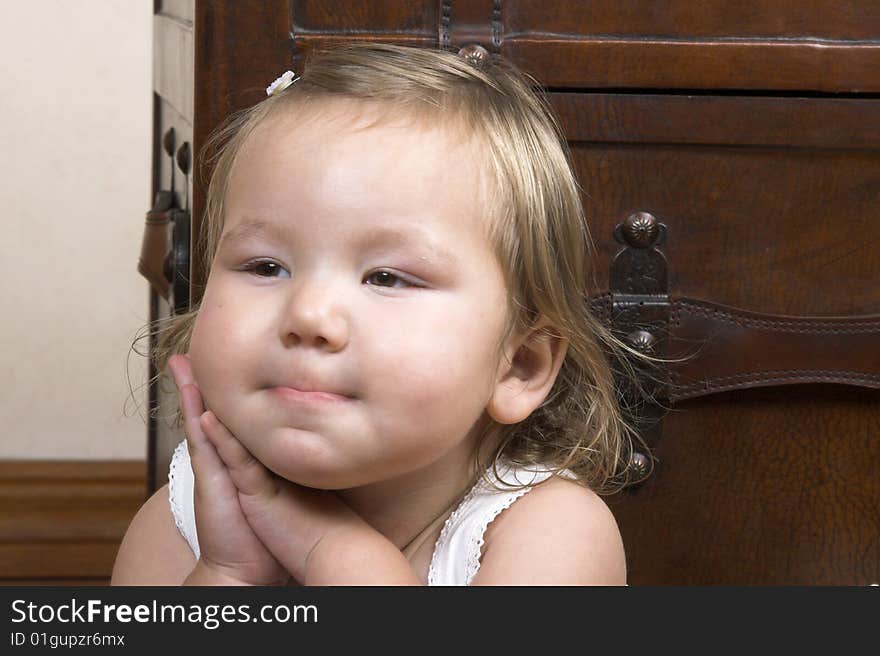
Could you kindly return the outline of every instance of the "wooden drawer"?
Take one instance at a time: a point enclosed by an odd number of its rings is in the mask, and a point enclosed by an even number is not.
[[[880,315],[880,220],[880,99],[859,99],[568,93],[551,95],[571,147],[598,256],[596,266],[598,289],[607,291],[609,265],[619,246],[612,237],[613,228],[635,210],[652,213],[667,226],[668,235],[663,248],[670,271],[670,295],[702,299],[758,312],[786,315]]]

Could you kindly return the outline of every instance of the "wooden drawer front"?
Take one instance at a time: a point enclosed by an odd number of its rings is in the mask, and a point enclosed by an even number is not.
[[[713,39],[732,37],[758,39],[787,38],[811,38],[819,40],[870,41],[880,35],[880,9],[871,0],[810,0],[799,2],[795,11],[790,0],[765,0],[760,3],[728,0],[668,0],[659,4],[656,0],[590,0],[584,3],[565,0],[440,0],[386,0],[381,3],[366,3],[355,0],[296,0],[291,3],[296,33],[330,32],[355,26],[367,34],[388,33],[403,36],[436,36],[436,27],[446,17],[451,23],[466,17],[483,17],[503,21],[504,39],[516,39],[528,34],[550,36],[577,33],[587,36],[634,38]]]
[[[608,269],[620,246],[612,237],[613,228],[633,211],[648,211],[667,226],[667,239],[662,249],[668,259],[670,296],[703,299],[756,312],[790,315],[880,315],[880,111],[879,100],[850,100],[743,97],[552,94],[570,143],[598,253],[597,274],[600,290],[608,290]]]
[[[836,91],[876,91],[880,86],[877,69],[880,58],[880,7],[872,0],[813,0],[793,4],[785,0],[749,2],[673,0],[661,3],[651,0],[592,0],[588,2],[522,0],[504,3],[504,37],[502,50],[530,70],[534,70],[545,85],[564,87],[615,87],[699,89],[752,89]]]
[[[720,39],[735,37],[744,39],[811,38],[818,40],[876,40],[880,31],[880,8],[869,0],[803,0],[795,5],[789,0],[763,0],[759,3],[746,0],[667,0],[661,3],[654,0],[590,0],[586,2],[574,2],[538,0],[509,0],[501,3],[506,27],[510,36],[516,37],[526,33],[545,34],[567,34],[575,27],[584,35],[631,38],[657,38],[683,40]]]

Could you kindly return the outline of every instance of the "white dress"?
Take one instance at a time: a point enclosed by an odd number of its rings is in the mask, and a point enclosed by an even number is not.
[[[495,489],[482,480],[477,482],[447,519],[436,542],[428,573],[428,585],[454,586],[469,585],[480,566],[480,554],[484,541],[484,534],[490,522],[517,499],[529,491],[530,487],[519,488],[503,483],[515,480],[520,484],[533,485],[546,479],[552,474],[545,469],[516,467],[506,463],[498,468],[500,476],[496,477],[490,467],[488,478],[502,489]],[[193,498],[194,478],[186,442],[182,441],[176,449],[169,469],[169,500],[172,514],[176,525],[198,559],[200,553],[196,530]],[[573,479],[571,472],[564,471],[563,475]]]

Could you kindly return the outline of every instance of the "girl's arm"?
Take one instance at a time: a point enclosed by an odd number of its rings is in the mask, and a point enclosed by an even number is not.
[[[183,585],[204,586],[236,586],[245,585],[240,580],[227,576],[205,565],[203,561],[197,561],[191,549],[176,527],[169,506],[167,483],[155,493],[140,509],[129,526],[117,553],[110,582],[111,586],[179,586]]]
[[[111,586],[241,585],[241,583],[208,568],[196,559],[191,549],[176,527],[169,506],[167,483],[155,493],[140,509],[129,526],[117,554],[111,578]]]
[[[140,509],[129,526],[116,557],[110,585],[181,585],[194,569],[196,561],[193,553],[175,525],[169,506],[167,485],[159,489]]]
[[[472,581],[472,585],[626,585],[626,562],[622,540],[613,514],[597,494],[569,480],[552,479],[525,494],[497,517],[487,528],[480,568]]]

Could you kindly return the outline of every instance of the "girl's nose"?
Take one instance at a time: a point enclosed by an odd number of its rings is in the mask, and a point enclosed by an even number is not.
[[[301,282],[296,293],[291,296],[281,324],[282,338],[286,346],[310,346],[333,352],[341,350],[347,345],[349,337],[348,319],[342,309],[338,295],[334,294],[330,287],[319,282],[305,283]]]

